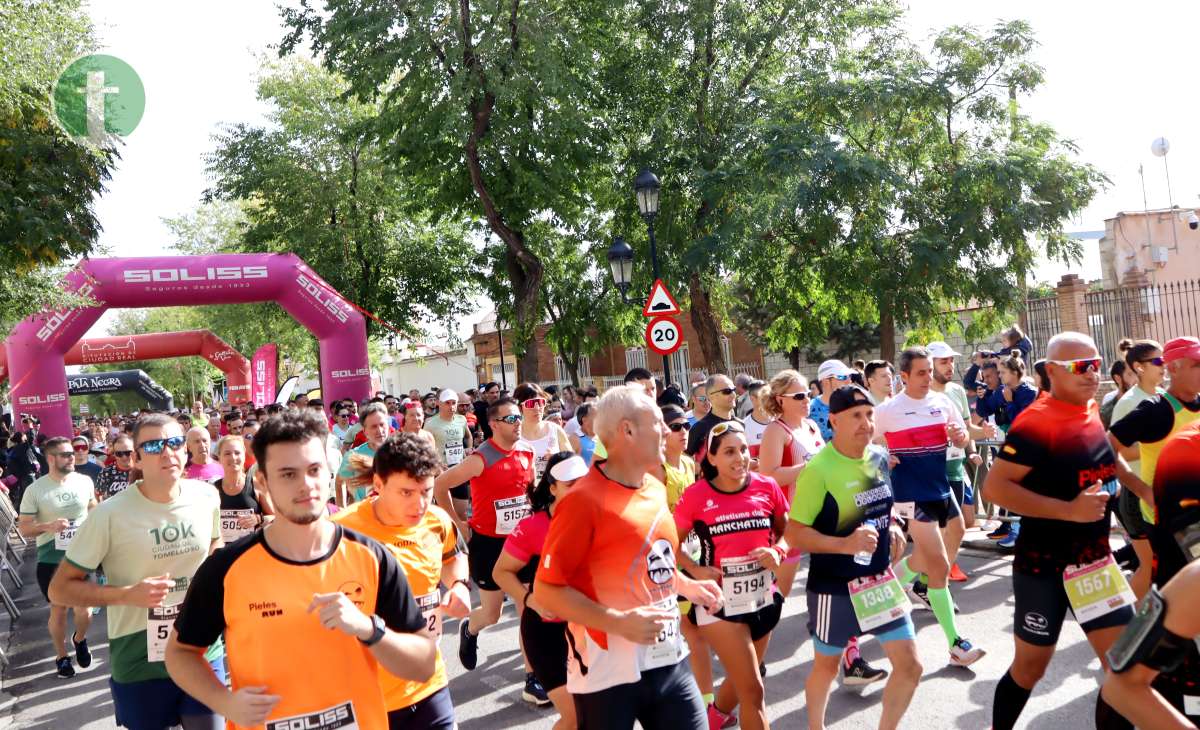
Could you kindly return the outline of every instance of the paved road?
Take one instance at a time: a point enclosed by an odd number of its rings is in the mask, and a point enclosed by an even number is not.
[[[959,562],[972,576],[967,584],[955,584],[953,591],[960,606],[959,630],[990,653],[970,670],[948,667],[944,638],[931,613],[921,610],[914,614],[925,673],[903,726],[928,730],[945,728],[980,729],[990,726],[990,705],[996,681],[1002,676],[1012,657],[1012,607],[1009,559],[989,552],[969,550]],[[4,674],[4,691],[16,697],[13,727],[31,730],[71,727],[92,730],[115,727],[107,684],[108,649],[102,613],[90,634],[95,663],[71,680],[58,679],[54,673],[45,628],[47,610],[32,580],[31,564],[25,564],[29,579],[20,601],[24,613],[13,634],[9,652],[12,663]],[[462,730],[496,730],[500,728],[550,729],[555,716],[552,710],[533,709],[519,698],[524,672],[517,644],[517,622],[509,605],[500,624],[484,632],[480,639],[481,661],[477,671],[465,673],[456,659],[457,622],[449,621],[442,644],[452,677],[451,688]],[[1054,662],[1030,702],[1020,727],[1065,730],[1090,728],[1100,668],[1077,625],[1067,623]],[[803,600],[790,599],[768,655],[767,691],[771,721],[776,728],[807,728],[803,684],[812,661],[812,645],[805,627]],[[880,686],[862,693],[838,689],[829,702],[828,727],[844,730],[874,728],[878,722]],[[879,645],[869,639],[863,646],[864,655],[881,666],[887,666]],[[794,597],[803,597],[801,569]]]

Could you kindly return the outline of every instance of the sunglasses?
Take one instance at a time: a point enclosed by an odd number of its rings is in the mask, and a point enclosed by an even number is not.
[[[798,393],[786,394],[781,394],[777,397],[784,398],[789,398],[795,401],[804,401],[809,399],[809,394],[806,392],[796,392]]]
[[[1163,358],[1160,356],[1157,357],[1141,360],[1138,362],[1145,364],[1149,363],[1160,367],[1164,366],[1165,362]]]
[[[710,430],[706,444],[706,450],[711,450],[712,443],[714,440],[727,432],[732,431],[745,434],[744,426],[739,421],[726,421],[716,425]]]
[[[184,436],[175,436],[177,437],[164,438],[149,440],[140,444],[137,448],[141,449],[148,454],[161,454],[166,447],[172,450],[182,449],[186,442]]]
[[[546,402],[546,399],[538,397],[540,398],[532,398],[524,400],[521,405],[526,409],[533,409],[545,406]]]
[[[717,393],[725,395],[729,395],[736,392],[735,388],[730,387],[728,388],[718,389],[713,391],[712,393]]]
[[[1047,362],[1061,366],[1070,373],[1076,375],[1092,372],[1094,371],[1099,372],[1102,366],[1102,359],[1098,357],[1070,360],[1048,360]]]
[[[90,448],[86,445],[74,445],[74,451],[86,452]]]
[[[707,396],[702,395],[693,396],[695,401],[703,403],[708,401],[708,400]]]
[[[519,423],[523,420],[522,416],[518,414],[510,414],[510,415],[499,417],[493,420],[505,423],[509,425],[513,425]]]
[[[336,415],[339,418],[348,418],[350,414],[348,413],[340,413]]]
[[[692,425],[686,421],[680,421],[669,424],[667,424],[669,429],[673,432],[677,433],[681,431],[690,431]]]
[[[131,450],[118,450],[112,452],[115,457],[120,458],[128,457],[132,455],[133,451]]]
[[[74,458],[74,453],[71,451],[64,452],[56,452],[50,455],[59,458]]]

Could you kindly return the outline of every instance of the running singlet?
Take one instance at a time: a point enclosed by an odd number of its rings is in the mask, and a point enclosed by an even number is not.
[[[179,482],[179,495],[168,503],[152,502],[142,494],[139,481],[99,504],[85,520],[66,551],[66,560],[81,570],[91,572],[102,566],[110,586],[131,586],[148,577],[169,574],[176,584],[164,600],[163,606],[175,606],[182,602],[192,577],[208,556],[212,542],[219,538],[219,499],[211,484],[186,479]],[[147,620],[153,610],[131,605],[109,605],[106,610],[113,681],[125,683],[168,678],[163,661],[148,661]],[[218,643],[208,657],[221,656]],[[214,644],[219,636],[202,645]]]
[[[550,516],[547,511],[539,511],[521,521],[515,530],[506,539],[503,550],[517,559],[525,562],[525,566],[517,573],[518,580],[532,587],[551,521]],[[540,620],[546,623],[563,623],[561,618],[547,618],[539,616]]]
[[[263,510],[256,497],[252,475],[247,473],[242,481],[242,490],[234,495],[230,495],[225,492],[223,486],[223,477],[214,483],[220,499],[222,541],[228,544],[248,534],[257,528],[241,528],[241,520],[243,516],[263,515]]]
[[[869,565],[856,564],[852,555],[812,553],[806,589],[814,593],[847,595],[849,580],[881,573],[889,567],[891,511],[894,499],[886,478],[887,457],[881,448],[869,446],[861,458],[853,459],[842,454],[832,446],[827,446],[816,455],[799,474],[791,508],[790,519],[812,528],[824,535],[842,537],[848,536],[864,523],[874,526],[879,533],[877,547]]]
[[[692,458],[685,454],[680,454],[680,466],[677,468],[664,461],[663,466],[665,477],[665,484],[668,504],[668,508],[673,512],[686,489],[696,481],[696,465]]]
[[[813,421],[819,428],[822,438],[827,442],[831,440],[833,435],[831,426],[829,422],[829,411],[828,404],[821,398],[810,399],[810,406],[809,419]]]
[[[37,562],[57,565],[63,559],[66,544],[72,540],[73,531],[84,521],[88,514],[88,505],[94,498],[94,489],[90,478],[69,472],[61,483],[46,475],[40,477],[25,489],[20,506],[20,513],[34,518],[36,522],[46,523],[61,519],[69,520],[72,524],[65,532],[45,532],[36,536]]]
[[[605,477],[602,462],[580,479],[560,503],[550,524],[537,577],[548,584],[573,587],[597,603],[618,610],[652,606],[678,610],[675,590],[676,554],[679,546],[675,524],[667,508],[664,485],[647,475],[641,486],[633,489]],[[623,637],[573,623],[568,624],[568,691],[573,694],[585,694],[639,681],[643,670],[674,665],[688,656],[686,645],[681,638],[677,619],[660,634],[655,645],[637,645]]]
[[[771,425],[784,431],[787,439],[781,455],[780,467],[784,468],[807,463],[818,452],[826,445],[817,423],[806,417],[798,428],[793,429],[780,419],[772,420]]]
[[[534,471],[535,471],[534,480],[539,480],[544,472],[550,456],[559,451],[558,433],[553,424],[546,422],[544,424],[548,433],[540,439],[530,439],[522,437],[521,441],[531,448],[535,456]]]
[[[189,464],[186,468],[185,476],[189,479],[193,479],[210,483],[222,477],[224,472],[223,467],[218,463],[211,461],[205,464]]]
[[[938,501],[951,496],[946,464],[949,441],[946,428],[948,423],[955,423],[966,432],[965,422],[954,403],[942,393],[930,391],[923,400],[915,400],[903,391],[875,409],[876,435],[884,435],[890,453],[900,460],[890,472],[896,502]]]
[[[449,515],[437,505],[430,505],[420,522],[414,527],[387,526],[379,520],[374,509],[377,498],[356,503],[334,515],[332,520],[373,539],[387,547],[402,569],[424,621],[424,630],[436,641],[442,632],[442,617],[439,609],[441,598],[439,587],[443,565],[452,562],[460,553],[458,534]],[[438,650],[434,674],[425,683],[401,679],[381,669],[379,673],[379,682],[384,695],[386,708],[389,712],[411,706],[447,686],[448,680],[443,655]]]
[[[197,572],[175,625],[180,644],[205,647],[223,634],[229,648],[228,661],[232,690],[258,685],[281,698],[260,728],[358,728],[362,730],[386,730],[388,723],[378,665],[370,650],[352,635],[324,628],[309,607],[315,593],[343,592],[366,615],[378,614],[393,632],[420,633],[425,625],[399,563],[376,541],[336,524],[330,552],[312,562],[294,562],[272,552],[261,530],[215,553]]]
[[[761,423],[754,418],[752,414],[744,419],[743,424],[751,458],[757,459],[759,454],[764,433],[772,421],[765,423]]]
[[[1159,454],[1169,438],[1190,423],[1200,420],[1200,398],[1184,404],[1166,391],[1138,404],[1130,413],[1111,426],[1110,431],[1124,447],[1140,442],[1140,477],[1148,485],[1153,483]],[[1142,502],[1141,507],[1144,519],[1153,522],[1153,507]]]
[[[491,537],[501,537],[510,533],[519,521],[529,514],[526,489],[534,480],[534,452],[527,442],[518,441],[510,452],[501,449],[489,438],[472,454],[483,460],[485,470],[470,481],[472,509],[469,525],[473,531]]]
[[[424,425],[424,429],[430,433],[434,438],[436,449],[444,465],[448,467],[461,463],[465,457],[464,441],[467,428],[466,418],[461,415],[455,414],[450,421],[445,421],[440,414],[427,420]]]
[[[706,480],[697,481],[685,491],[674,511],[676,533],[683,535],[693,531],[699,540],[701,552],[698,564],[714,567],[723,572],[722,586],[726,593],[726,607],[713,615],[723,618],[734,618],[728,609],[731,601],[748,589],[741,586],[733,591],[729,590],[739,573],[749,578],[763,571],[756,560],[749,558],[751,550],[773,546],[777,539],[774,526],[785,522],[788,507],[786,499],[775,479],[751,472],[745,485],[736,492],[730,493],[717,490]],[[751,587],[768,597],[775,592],[772,578]]]
[[[1035,401],[1010,428],[996,458],[1031,468],[1020,484],[1036,494],[1068,502],[1099,480],[1112,492],[1116,487],[1115,458],[1094,401],[1086,407],[1073,405],[1047,395]],[[1024,574],[1060,577],[1065,567],[1101,560],[1110,554],[1109,540],[1110,520],[1117,499],[1110,499],[1104,516],[1095,522],[1085,523],[1036,517],[1022,516],[1020,533],[1017,539],[1013,570]]]

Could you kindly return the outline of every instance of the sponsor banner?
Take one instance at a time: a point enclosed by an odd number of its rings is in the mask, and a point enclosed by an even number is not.
[[[276,344],[271,343],[261,346],[253,355],[251,361],[251,369],[252,387],[251,398],[255,407],[262,407],[273,402],[276,391],[278,348]]]

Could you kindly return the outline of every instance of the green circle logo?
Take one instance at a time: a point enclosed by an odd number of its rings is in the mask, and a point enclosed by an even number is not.
[[[114,136],[123,137],[133,132],[143,116],[145,105],[145,92],[141,79],[130,65],[111,55],[95,54],[80,57],[71,63],[59,76],[54,87],[53,98],[55,114],[63,128],[73,137],[87,140],[104,147]]]

